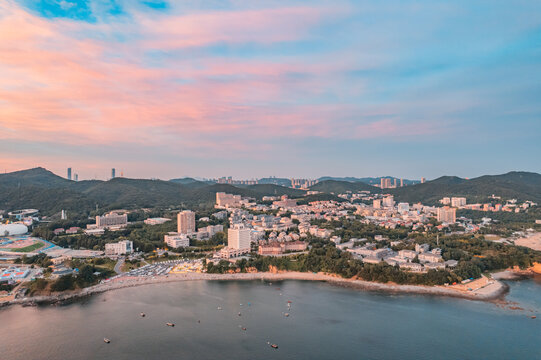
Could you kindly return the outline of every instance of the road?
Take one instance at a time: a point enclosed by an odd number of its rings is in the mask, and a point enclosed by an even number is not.
[[[123,274],[122,270],[121,269],[125,261],[125,258],[123,257],[119,257],[117,262],[114,268],[114,271],[118,274]]]

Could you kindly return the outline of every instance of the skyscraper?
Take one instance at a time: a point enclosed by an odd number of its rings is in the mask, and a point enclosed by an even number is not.
[[[426,180],[423,176],[421,179],[421,183],[425,183]]]
[[[113,180],[116,176],[116,172],[115,168],[112,168],[111,173],[111,177]]]
[[[390,188],[391,186],[391,179],[389,178],[381,178],[380,181],[380,187],[381,189]]]
[[[400,182],[400,187],[403,187],[403,180],[401,177]]]
[[[189,210],[184,210],[186,211],[181,211],[177,216],[177,227],[178,231],[177,232],[181,234],[188,234],[193,233],[196,231],[195,220],[195,213]]]
[[[78,176],[77,172],[74,176],[74,180],[77,181],[78,181]]]
[[[67,178],[68,180],[72,180],[72,170],[70,166],[68,169],[67,167]]]

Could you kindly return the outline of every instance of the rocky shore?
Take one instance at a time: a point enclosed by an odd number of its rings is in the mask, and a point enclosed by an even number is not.
[[[65,303],[104,292],[123,288],[153,284],[177,282],[182,281],[230,281],[253,280],[274,281],[287,280],[324,281],[333,284],[359,290],[380,292],[454,297],[482,301],[489,301],[502,298],[508,291],[508,286],[497,280],[491,280],[482,287],[471,291],[467,291],[451,286],[431,286],[387,284],[351,279],[345,279],[332,275],[320,273],[283,272],[276,273],[265,272],[260,273],[214,274],[199,273],[171,274],[152,278],[130,277],[119,277],[107,283],[103,283],[74,292],[64,293],[46,296],[38,296],[22,298],[0,303],[0,307],[17,304],[25,306],[33,306],[43,304]]]

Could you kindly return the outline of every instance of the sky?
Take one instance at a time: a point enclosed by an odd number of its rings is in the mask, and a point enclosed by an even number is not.
[[[41,166],[65,177],[68,166],[83,179],[107,179],[113,166],[126,177],[166,179],[187,176],[211,178],[222,176],[245,179],[269,176],[315,178],[322,176],[392,176],[416,179],[453,175],[468,177],[518,170],[541,172],[541,1],[457,1],[237,0],[1,0],[0,5],[0,171],[12,171]]]

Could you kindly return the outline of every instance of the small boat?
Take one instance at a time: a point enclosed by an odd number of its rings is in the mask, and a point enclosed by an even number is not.
[[[278,345],[276,344],[271,344],[270,346],[275,349],[278,349]]]
[[[217,310],[223,310],[222,307],[217,307]]]
[[[106,338],[103,339],[105,343],[110,343],[111,342],[110,339]]]
[[[284,315],[285,317],[289,317],[289,313],[285,313]]]
[[[242,330],[245,331],[248,329],[246,327],[242,327]]]
[[[531,316],[531,319],[536,319],[536,316]]]
[[[173,323],[167,322],[169,323],[166,323],[167,326],[173,327],[176,325]]]
[[[141,317],[145,317],[146,316],[145,313],[141,312],[140,315]]]
[[[288,299],[287,303],[290,304],[293,302],[289,300]]]
[[[239,311],[238,316],[241,316],[241,313]]]
[[[197,322],[200,323],[202,321],[198,320]]]

